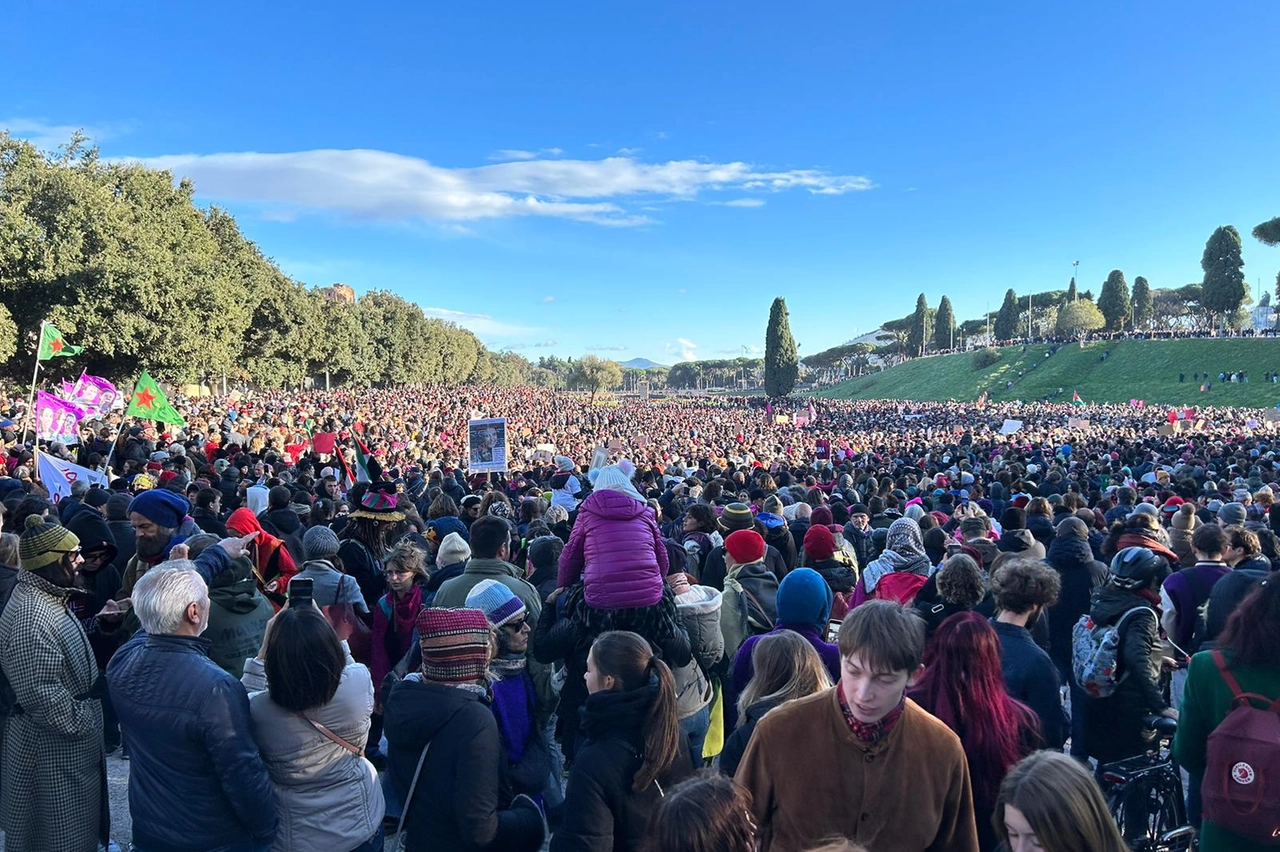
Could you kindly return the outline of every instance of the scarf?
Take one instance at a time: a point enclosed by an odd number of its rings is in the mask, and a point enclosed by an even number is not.
[[[873,593],[880,579],[891,573],[908,572],[928,576],[932,567],[929,559],[924,553],[908,555],[886,549],[877,559],[871,562],[863,572],[863,581],[868,595]]]
[[[836,688],[842,713],[854,736],[860,743],[873,746],[888,736],[896,726],[903,714],[905,705],[905,694],[896,707],[878,721],[871,723],[865,723],[858,720],[854,717],[841,687],[837,684]]]
[[[493,680],[502,681],[521,675],[525,671],[527,664],[527,654],[504,654],[491,661],[488,672]]]

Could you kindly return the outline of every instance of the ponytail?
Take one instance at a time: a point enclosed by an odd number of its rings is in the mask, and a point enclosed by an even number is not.
[[[677,711],[674,678],[669,666],[655,656],[651,656],[648,667],[652,675],[651,684],[655,679],[658,691],[646,718],[643,731],[643,763],[636,773],[633,785],[634,792],[641,792],[653,783],[671,767],[678,753],[680,731]]]
[[[642,736],[643,746],[642,763],[634,777],[633,790],[641,793],[671,768],[678,753],[680,736],[674,677],[668,666],[654,654],[649,642],[638,634],[627,631],[609,631],[596,638],[590,652],[599,671],[618,680],[622,691],[654,688],[656,693],[643,723]]]

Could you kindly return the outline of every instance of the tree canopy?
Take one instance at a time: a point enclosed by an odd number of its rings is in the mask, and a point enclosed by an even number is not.
[[[1139,276],[1135,279],[1132,293],[1134,322],[1136,327],[1147,327],[1154,315],[1154,302],[1152,292],[1146,277]]]
[[[1003,303],[996,316],[993,331],[994,337],[1000,341],[1013,340],[1017,333],[1019,314],[1018,300],[1014,290],[1010,288],[1006,292]]]
[[[1106,321],[1101,311],[1093,302],[1081,299],[1062,305],[1057,314],[1057,333],[1062,336],[1078,339],[1082,339],[1089,333],[1102,328]]]
[[[1104,283],[1096,305],[1105,319],[1105,328],[1109,331],[1118,331],[1122,329],[1130,311],[1130,291],[1122,271],[1117,269],[1111,272]]]
[[[1256,239],[1268,246],[1275,246],[1280,245],[1280,216],[1276,217],[1258,225],[1253,229],[1252,234]]]
[[[949,296],[943,295],[934,318],[932,337],[934,348],[938,350],[952,349],[956,339],[956,319]]]
[[[778,297],[772,302],[766,333],[764,364],[764,391],[770,397],[785,397],[794,387],[799,377],[797,348],[790,329],[787,309],[784,297]]]
[[[1219,226],[1207,241],[1202,260],[1202,268],[1204,272],[1202,303],[1206,309],[1226,321],[1238,312],[1248,293],[1243,271],[1242,240],[1234,226]]]

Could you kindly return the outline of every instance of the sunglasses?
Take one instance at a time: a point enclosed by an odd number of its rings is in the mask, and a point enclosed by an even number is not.
[[[517,633],[528,625],[528,618],[526,617],[515,621],[509,622],[503,625],[504,628],[509,630],[514,633]]]
[[[75,556],[81,554],[82,549],[79,545],[69,550],[53,551],[66,555],[70,555]]]

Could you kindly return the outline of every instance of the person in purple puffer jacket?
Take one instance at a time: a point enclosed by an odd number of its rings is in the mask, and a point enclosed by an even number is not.
[[[605,610],[653,606],[661,599],[665,576],[669,570],[668,554],[653,511],[635,488],[623,466],[611,465],[601,469],[594,483],[594,491],[581,505],[568,542],[560,557],[557,580],[557,587],[566,588],[582,577],[584,585],[584,600],[588,606]]]

